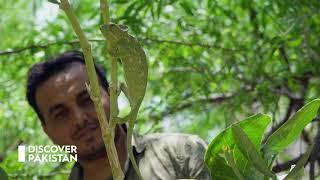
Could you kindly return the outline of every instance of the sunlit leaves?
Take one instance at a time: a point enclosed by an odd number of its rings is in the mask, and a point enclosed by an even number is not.
[[[315,99],[301,108],[298,112],[295,113],[291,119],[275,130],[275,132],[267,139],[265,143],[261,144],[261,139],[267,126],[272,118],[259,114],[234,124],[227,128],[212,140],[205,155],[205,160],[209,168],[212,178],[221,178],[225,179],[230,178],[238,178],[242,179],[242,175],[246,179],[262,179],[263,177],[258,172],[263,174],[264,178],[268,177],[273,179],[277,179],[275,173],[270,170],[274,159],[280,152],[298,137],[304,128],[316,115],[320,108],[320,99]],[[300,159],[297,164],[288,175],[285,179],[297,178],[299,174],[303,173],[303,167],[307,160],[313,148],[312,144],[306,153]]]
[[[270,156],[276,155],[296,139],[300,134],[306,125],[315,118],[319,110],[320,104],[320,99],[315,99],[307,104],[296,113],[295,113],[293,117],[291,118],[271,135],[267,140],[263,147],[263,151],[267,156],[267,158],[270,158]]]
[[[211,142],[209,146],[205,156],[205,160],[208,166],[211,173],[212,178],[233,178],[237,177],[232,169],[227,163],[224,158],[219,155],[224,153],[225,149],[228,148],[230,149],[231,153],[233,153],[234,161],[236,162],[236,166],[243,175],[248,178],[247,174],[248,175],[251,171],[253,167],[249,163],[248,159],[243,155],[237,145],[237,141],[233,136],[231,126],[222,132],[215,138]],[[254,148],[259,149],[264,132],[271,120],[270,116],[262,114],[257,114],[237,123],[243,130],[245,132],[252,143]]]
[[[256,149],[254,144],[251,141],[244,131],[241,128],[238,124],[236,124],[231,126],[232,133],[235,140],[236,144],[240,151],[249,161],[255,168],[255,169],[259,171],[265,175],[271,178],[275,178],[275,174],[268,169],[268,165],[267,164],[262,157],[261,154],[258,149]]]

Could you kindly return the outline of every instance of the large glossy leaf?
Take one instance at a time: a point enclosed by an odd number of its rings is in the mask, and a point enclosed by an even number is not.
[[[237,177],[239,180],[243,180],[245,179],[237,167],[235,162],[234,159],[233,155],[233,151],[232,151],[228,148],[224,150],[224,154],[221,155],[224,156],[227,163],[232,169],[234,173]]]
[[[236,143],[233,137],[232,132],[230,127],[222,132],[210,143],[205,155],[205,161],[209,169],[211,175],[213,179],[238,179],[231,167],[229,166],[224,157],[221,156],[221,154],[224,154],[225,149],[229,148],[233,150],[233,156],[237,167],[240,171],[245,177],[246,179],[250,179],[249,177],[254,174],[249,174],[253,168],[248,161],[242,154],[238,148],[236,147]],[[260,149],[261,141],[266,128],[271,120],[270,116],[263,114],[257,114],[246,119],[238,123],[243,130],[247,135],[250,140],[256,149]],[[254,179],[254,177],[251,178]]]
[[[272,134],[267,140],[263,147],[263,152],[265,153],[265,157],[268,159],[272,158],[272,156],[276,155],[294,141],[300,134],[307,124],[313,120],[316,116],[319,109],[320,103],[320,99],[315,99],[304,106],[297,112],[294,114],[292,118],[291,118]]]
[[[264,174],[264,175],[274,179],[276,179],[276,177],[274,173],[268,169],[268,165],[267,164],[262,157],[258,149],[256,149],[254,144],[251,142],[249,138],[239,125],[240,124],[236,124],[231,126],[233,136],[237,146],[243,155],[248,159],[250,164],[252,164],[255,168],[257,170]]]

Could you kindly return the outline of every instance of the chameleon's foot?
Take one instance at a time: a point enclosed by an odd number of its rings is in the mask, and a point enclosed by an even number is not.
[[[90,85],[89,86],[86,82],[85,84],[86,88],[89,95],[92,100],[92,101],[97,102],[98,100],[98,98],[92,94],[92,91]]]
[[[118,98],[119,94],[120,96],[121,90],[119,87],[120,86],[113,87],[115,86],[111,83],[109,87],[108,86],[108,91],[111,92],[113,90],[115,90],[115,93]]]
[[[114,117],[113,119],[112,117],[113,123],[118,124],[123,124],[127,122],[127,118],[126,117],[122,118],[118,117]]]
[[[118,97],[119,96],[121,92],[121,90],[118,86],[116,89],[116,93]]]

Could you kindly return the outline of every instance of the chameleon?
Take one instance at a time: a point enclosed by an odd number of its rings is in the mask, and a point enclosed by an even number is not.
[[[124,73],[125,85],[121,84],[120,88],[124,93],[128,99],[131,110],[128,115],[122,118],[116,116],[116,123],[127,123],[129,124],[127,136],[127,142],[129,157],[132,163],[134,168],[138,175],[141,180],[142,178],[139,170],[133,155],[132,146],[132,135],[135,121],[141,104],[145,94],[147,83],[148,70],[148,66],[145,53],[143,49],[140,45],[136,38],[128,34],[128,27],[124,25],[120,25],[112,23],[102,25],[99,27],[108,44],[107,50],[112,59],[120,59],[123,69]]]

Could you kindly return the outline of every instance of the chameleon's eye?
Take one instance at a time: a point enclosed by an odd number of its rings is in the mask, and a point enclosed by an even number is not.
[[[124,31],[128,31],[128,27],[125,25],[118,25],[121,30]]]

